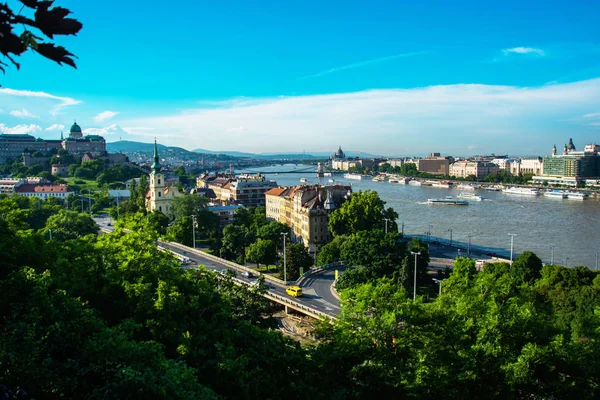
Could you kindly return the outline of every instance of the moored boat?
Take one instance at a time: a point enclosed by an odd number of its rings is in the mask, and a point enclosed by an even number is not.
[[[414,186],[421,186],[422,184],[422,182],[418,180],[412,180],[407,184]]]
[[[584,200],[588,198],[589,197],[588,194],[580,192],[568,192],[567,195],[567,199],[572,200]]]
[[[358,180],[362,180],[366,177],[362,175],[355,173],[347,173],[343,175],[345,179]]]
[[[307,182],[307,178],[302,178],[301,177],[300,182],[305,183]]]
[[[565,192],[558,190],[548,190],[550,191],[545,191],[543,195],[546,197],[552,198],[563,199],[567,198],[567,194]]]
[[[525,196],[536,196],[540,195],[540,191],[538,189],[532,188],[512,187],[508,187],[503,190],[503,193],[507,194]]]

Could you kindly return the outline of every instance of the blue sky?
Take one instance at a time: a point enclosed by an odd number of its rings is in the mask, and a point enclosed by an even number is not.
[[[333,151],[338,146],[378,154],[412,155],[435,151],[458,155],[483,153],[546,154],[555,142],[559,147],[572,136],[576,143],[600,142],[600,3],[590,1],[528,2],[434,1],[301,1],[282,2],[260,1],[178,1],[153,8],[137,0],[93,2],[58,0],[56,4],[70,8],[85,27],[77,37],[61,38],[59,42],[78,56],[78,70],[56,65],[31,53],[21,58],[22,70],[10,69],[0,79],[0,130],[7,133],[28,132],[41,137],[56,137],[62,124],[66,131],[75,117],[87,132],[103,134],[109,142],[122,139],[150,141],[155,137],[162,143],[193,149],[260,151]]]

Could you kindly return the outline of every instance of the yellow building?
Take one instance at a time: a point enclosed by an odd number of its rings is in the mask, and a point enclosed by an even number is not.
[[[169,212],[171,201],[176,197],[183,196],[176,187],[167,185],[165,179],[165,175],[159,171],[163,168],[160,163],[156,141],[155,140],[154,155],[154,160],[149,178],[149,190],[146,196],[146,207],[149,212],[159,211],[165,214]]]
[[[265,193],[266,203],[266,213],[267,219],[281,222],[292,228],[292,241],[302,241],[308,249],[310,255],[314,258],[321,247],[331,241],[332,237],[328,228],[329,214],[347,200],[351,194],[351,187],[339,185],[329,186],[322,186],[318,185],[310,186],[283,187],[273,188]]]

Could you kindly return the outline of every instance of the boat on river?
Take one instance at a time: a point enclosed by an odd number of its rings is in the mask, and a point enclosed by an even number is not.
[[[418,180],[412,180],[407,184],[414,186],[421,186],[422,184],[422,182]]]
[[[356,180],[362,180],[366,177],[362,175],[354,173],[347,173],[343,175],[345,179]]]
[[[461,183],[456,187],[461,190],[472,191],[476,191],[474,190],[478,189],[482,187],[479,185],[474,185]]]
[[[567,198],[567,194],[563,191],[557,190],[548,190],[550,191],[545,191],[543,195],[546,197],[559,199],[563,199]]]
[[[512,187],[508,187],[503,190],[503,193],[507,194],[525,196],[536,196],[540,195],[540,191],[539,190],[534,188]]]
[[[567,199],[572,200],[584,200],[588,198],[588,194],[581,192],[568,192],[567,195]]]
[[[474,201],[482,201],[483,198],[480,196],[470,193],[465,193],[461,192],[458,196],[460,198],[465,200]]]
[[[382,175],[378,176],[377,176],[372,179],[373,182],[384,182],[386,180],[385,176],[380,176]]]
[[[469,204],[468,201],[464,200],[455,199],[449,196],[448,196],[444,198],[430,199],[427,200],[427,204],[432,205],[446,205],[461,206],[465,206]]]
[[[301,178],[300,181],[302,183],[306,183],[307,182],[307,178]]]
[[[439,182],[434,182],[432,185],[432,187],[445,188],[449,189],[452,185],[452,182],[444,181],[437,181]]]

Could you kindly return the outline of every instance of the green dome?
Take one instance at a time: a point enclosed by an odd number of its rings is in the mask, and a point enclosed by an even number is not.
[[[82,133],[82,131],[79,125],[75,122],[74,123],[70,128],[70,132]]]

